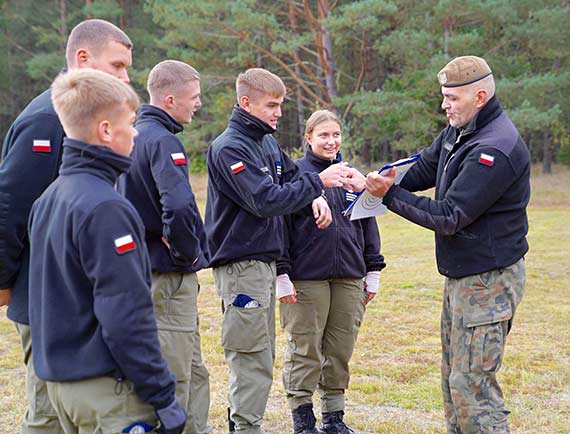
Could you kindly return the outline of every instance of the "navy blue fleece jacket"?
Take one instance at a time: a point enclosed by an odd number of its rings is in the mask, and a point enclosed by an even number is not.
[[[113,189],[117,177],[129,167],[131,158],[120,156],[107,147],[90,145],[66,138],[60,175],[34,204],[30,215],[29,230],[31,245],[30,266],[30,321],[34,347],[33,360],[37,376],[48,381],[64,382],[103,376],[125,377],[134,384],[135,391],[141,399],[158,409],[165,407],[174,401],[175,381],[161,355],[150,290],[150,263],[144,239],[144,227],[134,207]]]
[[[28,217],[33,203],[57,176],[61,158],[61,147],[65,133],[51,102],[51,90],[47,90],[30,102],[13,123],[5,137],[2,149],[2,160],[0,164],[0,288],[12,288],[11,298],[7,314],[10,319],[19,323],[29,324],[28,313],[28,290],[29,242],[27,232]]]
[[[414,222],[435,232],[437,265],[440,273],[451,278],[458,278],[512,265],[528,251],[526,236],[528,229],[526,209],[530,195],[530,158],[528,149],[512,122],[502,108],[497,98],[493,97],[461,131],[449,125],[439,135],[430,147],[423,151],[420,159],[407,173],[399,185],[391,187],[382,201],[392,211]],[[419,196],[411,193],[435,187],[435,199]]]
[[[136,127],[139,134],[135,139],[135,145],[131,156],[133,163],[128,172],[120,177],[118,183],[118,191],[132,202],[142,218],[145,228],[145,236],[150,256],[153,271],[166,272],[195,272],[207,266],[209,257],[204,227],[188,177],[188,161],[184,147],[177,135],[184,128],[163,110],[152,105],[143,105],[138,112]]]
[[[208,167],[209,175],[205,222],[210,252],[212,257],[210,265],[214,267],[243,260],[252,259],[268,262],[277,260],[283,252],[283,215],[302,210],[323,193],[323,185],[317,173],[299,174],[294,162],[281,150],[272,134],[276,131],[264,122],[239,107],[235,107],[227,128],[208,148]]]

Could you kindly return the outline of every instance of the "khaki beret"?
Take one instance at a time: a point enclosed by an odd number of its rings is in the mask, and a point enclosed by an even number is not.
[[[480,80],[492,74],[492,71],[484,59],[474,56],[464,56],[456,58],[447,64],[437,75],[440,85],[444,87],[457,87],[470,84]]]

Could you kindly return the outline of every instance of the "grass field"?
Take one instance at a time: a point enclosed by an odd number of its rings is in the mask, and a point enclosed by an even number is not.
[[[388,266],[382,273],[380,293],[368,308],[351,365],[352,376],[350,389],[347,394],[347,421],[361,433],[444,433],[442,402],[439,385],[439,317],[443,279],[436,271],[432,233],[409,223],[393,214],[377,218],[382,237],[382,250]],[[499,377],[504,389],[513,434],[570,433],[570,201],[570,169],[556,166],[554,175],[546,176],[533,173],[533,193],[529,210],[531,250],[526,258],[527,274],[526,294],[516,316],[513,330],[509,336],[505,361]],[[220,344],[221,313],[210,270],[199,273],[202,286],[199,302],[204,359],[211,373],[212,400],[210,417],[216,433],[226,433],[226,388],[228,373]],[[12,324],[5,316],[5,309],[0,309],[0,433],[18,433],[20,419],[25,409],[24,373],[19,342]],[[285,345],[284,334],[278,329],[278,350],[274,376],[275,380],[266,414],[265,429],[267,433],[278,434],[291,432],[289,415],[280,378]],[[205,182],[203,178],[193,178],[192,182],[200,204],[204,204]]]

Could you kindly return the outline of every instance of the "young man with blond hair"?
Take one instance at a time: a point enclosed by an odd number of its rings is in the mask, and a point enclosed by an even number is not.
[[[195,111],[201,107],[200,94],[200,75],[191,65],[175,60],[166,60],[156,65],[149,74],[147,86],[151,104],[142,106],[138,113],[136,127],[138,134],[132,156],[133,164],[128,172],[119,179],[118,189],[137,208],[145,227],[145,237],[150,254],[152,273],[152,292],[162,350],[169,365],[176,377],[176,395],[189,414],[185,434],[206,434],[213,428],[207,424],[210,400],[209,385],[209,373],[202,360],[201,353],[197,303],[199,288],[197,271],[207,267],[209,258],[203,223],[188,178],[188,161],[183,143],[176,135],[183,131],[183,125],[191,122]]]
[[[14,122],[6,134],[2,150],[2,161],[0,165],[0,253],[0,306],[8,305],[7,315],[14,322],[21,339],[24,352],[24,362],[27,367],[26,389],[29,406],[22,424],[22,434],[45,433],[58,434],[62,432],[54,411],[47,398],[45,385],[35,374],[30,360],[32,351],[28,314],[28,277],[29,243],[26,231],[27,220],[32,204],[57,176],[61,160],[62,144],[65,134],[51,101],[51,88],[31,101]],[[87,20],[78,24],[69,35],[66,51],[67,66],[69,70],[80,68],[94,68],[128,82],[127,68],[132,65],[132,43],[126,34],[116,26],[104,20]]]
[[[205,220],[215,283],[223,304],[222,344],[230,370],[229,389],[229,432],[259,434],[272,381],[272,373],[275,354],[275,297],[276,261],[281,255],[283,248],[283,215],[299,211],[312,212],[318,227],[325,228],[332,222],[330,210],[322,196],[324,187],[345,185],[350,181],[351,171],[345,166],[335,165],[320,174],[310,172],[299,174],[295,164],[280,148],[272,134],[276,131],[286,90],[282,80],[274,74],[261,68],[251,68],[237,77],[236,86],[238,104],[234,109],[227,128],[210,146],[208,152],[208,191]]]
[[[150,290],[150,263],[144,239],[144,228],[134,207],[113,189],[118,176],[128,170],[132,161],[129,156],[137,133],[133,126],[139,99],[130,87],[116,78],[97,70],[83,69],[59,76],[52,85],[52,98],[55,110],[66,132],[59,176],[34,203],[29,219],[30,255],[30,321],[34,344],[33,361],[38,377],[46,381],[49,396],[65,433],[98,432],[113,434],[128,432],[137,424],[148,433],[159,423],[157,433],[178,434],[182,432],[186,418],[185,412],[175,396],[175,381],[161,355]]]

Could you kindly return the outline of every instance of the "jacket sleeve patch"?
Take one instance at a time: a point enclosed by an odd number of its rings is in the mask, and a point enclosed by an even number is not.
[[[50,153],[51,151],[51,145],[50,140],[33,140],[33,152],[44,153]]]
[[[124,236],[123,236],[114,240],[115,248],[118,254],[123,254],[136,249],[136,246],[134,241],[131,235],[129,234]]]
[[[490,167],[493,166],[494,162],[494,156],[489,155],[484,153],[481,153],[479,157],[479,163],[486,165]]]
[[[187,163],[187,161],[186,157],[184,153],[178,152],[180,153],[171,153],[171,157],[175,165],[183,165]]]
[[[245,170],[244,162],[240,161],[231,165],[230,167],[232,174],[236,174],[240,172]]]

